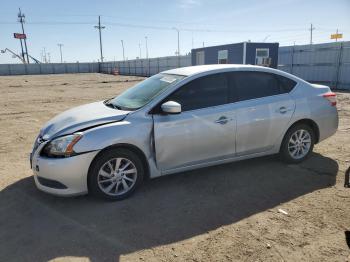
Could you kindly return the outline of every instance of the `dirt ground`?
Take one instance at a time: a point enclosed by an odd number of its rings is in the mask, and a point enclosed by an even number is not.
[[[350,261],[350,251],[346,242],[345,231],[350,230],[350,189],[344,188],[344,174],[350,163],[350,93],[337,92],[340,123],[338,132],[332,137],[316,146],[313,154],[307,161],[299,165],[285,165],[274,156],[238,162],[169,176],[148,181],[130,198],[120,202],[109,202],[86,196],[71,198],[59,198],[40,192],[35,188],[28,158],[34,140],[42,125],[56,114],[74,106],[114,96],[137,82],[141,78],[93,74],[73,74],[69,75],[53,75],[0,77],[0,261],[224,261]],[[277,209],[282,209],[289,214],[280,213]]]

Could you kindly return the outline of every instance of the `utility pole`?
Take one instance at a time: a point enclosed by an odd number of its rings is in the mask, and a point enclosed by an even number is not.
[[[125,57],[124,44],[123,40],[121,40],[122,49],[123,53],[123,61],[125,61]]]
[[[43,50],[44,56],[43,54],[44,62],[45,63],[47,63],[47,56],[46,49],[44,46]]]
[[[338,28],[336,31],[336,35],[338,36]],[[336,43],[337,41],[338,37],[336,37]]]
[[[193,50],[194,46],[194,40],[193,31],[191,31],[192,35],[191,36],[191,44],[193,45],[191,45]]]
[[[141,43],[139,43],[139,59],[141,59],[142,55],[141,47]]]
[[[25,19],[25,15],[22,13],[20,8],[19,7],[18,20],[21,24],[22,29],[22,33],[25,34],[24,27]],[[26,40],[26,38],[24,38],[25,49],[27,60],[28,65],[30,63],[29,58],[27,45]]]
[[[178,46],[177,50],[178,62],[178,67],[180,67],[180,38],[179,40],[180,36],[180,30],[177,28],[175,27],[171,28],[177,31],[177,38]]]
[[[25,60],[25,56],[23,48],[22,39],[18,39],[20,40],[21,50],[21,56],[23,60],[24,62]]]
[[[60,51],[60,57],[61,63],[63,63],[62,54],[62,48],[63,44],[60,43],[56,45],[60,46],[59,47]]]
[[[313,26],[312,22],[309,31],[310,29],[310,45],[314,44],[313,43],[313,30],[317,29],[314,27]]]
[[[149,37],[145,36],[145,40],[146,46],[145,45],[146,49],[146,59],[148,59],[148,38]]]
[[[103,54],[102,45],[102,41],[101,30],[106,28],[104,27],[106,26],[101,26],[100,15],[98,18],[98,25],[94,27],[99,30],[99,34],[100,46],[100,57],[102,63],[103,61]]]

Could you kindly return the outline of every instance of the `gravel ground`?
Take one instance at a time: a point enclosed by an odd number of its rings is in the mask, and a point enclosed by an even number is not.
[[[345,231],[350,230],[350,189],[344,188],[344,174],[350,163],[350,93],[337,92],[340,123],[337,134],[317,145],[311,157],[301,165],[285,165],[274,156],[261,158],[197,170],[147,181],[133,197],[121,202],[109,202],[86,196],[71,198],[58,198],[36,190],[29,165],[28,156],[33,142],[41,126],[56,114],[74,106],[114,96],[142,79],[137,77],[116,76],[97,74],[73,74],[69,75],[52,75],[0,77],[0,261],[197,261],[350,261],[350,252],[346,242]]]

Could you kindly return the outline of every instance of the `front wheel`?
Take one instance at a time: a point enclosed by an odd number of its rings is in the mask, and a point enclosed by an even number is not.
[[[113,200],[120,200],[129,196],[134,192],[136,188],[143,180],[144,169],[141,160],[136,154],[129,150],[125,149],[111,149],[101,154],[94,160],[90,169],[88,182],[89,184],[89,189],[94,195]]]
[[[289,163],[298,163],[303,161],[309,156],[313,149],[315,138],[313,130],[308,125],[302,124],[298,124],[289,129],[286,134],[283,140],[280,150],[280,154],[283,160]]]

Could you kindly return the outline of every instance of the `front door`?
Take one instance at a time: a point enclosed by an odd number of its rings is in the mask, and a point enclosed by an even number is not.
[[[174,93],[163,101],[175,101],[181,104],[183,111],[179,114],[154,114],[154,135],[157,165],[162,172],[165,172],[179,168],[227,158],[235,155],[235,131],[236,125],[235,112],[232,108],[232,104],[228,104],[228,91],[227,78],[225,74],[216,74],[196,79],[181,87]]]

